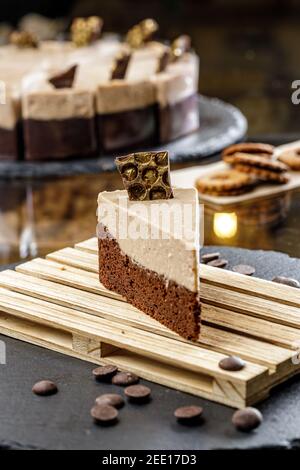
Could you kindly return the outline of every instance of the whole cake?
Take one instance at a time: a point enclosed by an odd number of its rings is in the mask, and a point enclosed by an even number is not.
[[[106,288],[122,295],[128,302],[187,339],[197,340],[200,332],[199,267],[199,212],[197,191],[193,188],[189,189],[172,189],[169,182],[167,152],[151,153],[136,153],[116,160],[127,191],[101,192],[98,198],[98,219],[99,269],[100,281]]]
[[[152,20],[145,20],[131,29],[124,40],[110,34],[101,36],[102,22],[100,18],[77,19],[73,22],[70,42],[46,41],[38,43],[30,34],[22,32],[12,34],[11,44],[0,48],[0,79],[5,100],[0,105],[0,160],[15,160],[24,158],[31,161],[42,161],[54,159],[64,159],[80,156],[92,156],[127,148],[138,148],[167,142],[197,130],[199,126],[199,110],[197,96],[199,64],[198,57],[192,50],[188,36],[181,36],[169,44],[152,39],[158,25]]]

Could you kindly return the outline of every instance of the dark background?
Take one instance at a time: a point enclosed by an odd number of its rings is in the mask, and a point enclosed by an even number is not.
[[[291,85],[293,81],[300,78],[299,54],[300,34],[300,0],[204,0],[200,1],[184,0],[152,0],[147,1],[127,0],[62,0],[58,1],[20,0],[1,0],[0,21],[8,21],[16,25],[21,16],[32,11],[53,17],[66,16],[70,18],[79,15],[100,14],[105,20],[104,30],[111,31],[125,32],[131,25],[145,17],[154,17],[160,23],[160,33],[162,37],[172,38],[184,31],[192,36],[194,46],[201,58],[200,91],[206,95],[217,96],[238,106],[246,115],[249,121],[249,134],[254,136],[274,134],[294,134],[299,132],[299,107],[291,103]]]

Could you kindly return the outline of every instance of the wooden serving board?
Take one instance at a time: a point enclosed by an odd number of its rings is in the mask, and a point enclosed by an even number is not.
[[[205,194],[199,194],[200,201],[206,202],[216,206],[225,206],[238,205],[250,202],[255,202],[259,200],[264,200],[273,198],[287,193],[295,189],[300,188],[300,172],[290,171],[291,179],[287,184],[261,184],[253,189],[251,192],[236,196],[212,196]],[[196,166],[172,172],[172,185],[180,187],[188,187],[195,186],[197,179],[206,175],[224,170],[230,168],[230,166],[222,161],[216,163],[205,165]],[[297,141],[290,144],[283,145],[276,148],[275,153],[275,157],[278,157],[282,151],[296,147],[300,148],[300,141]]]
[[[49,254],[46,259],[39,258],[18,266],[15,271],[9,270],[0,273],[0,333],[94,363],[105,364],[115,364],[121,369],[128,369],[146,379],[234,407],[243,407],[264,399],[273,387],[299,372],[300,366],[293,359],[298,353],[300,334],[300,292],[296,289],[207,266],[201,264],[202,333],[198,343],[188,342],[127,303],[118,295],[105,289],[98,281],[97,240],[94,238],[78,244],[73,248],[68,248]],[[241,356],[246,362],[246,367],[240,372],[227,372],[219,368],[218,363],[223,357],[231,354]]]

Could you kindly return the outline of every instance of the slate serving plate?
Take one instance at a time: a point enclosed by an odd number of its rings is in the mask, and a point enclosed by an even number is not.
[[[244,115],[235,107],[216,98],[209,98],[199,94],[199,105],[201,120],[201,127],[199,131],[171,143],[155,149],[161,149],[168,150],[171,156],[173,162],[183,162],[198,161],[203,158],[207,157],[219,152],[225,147],[243,139],[247,131],[247,121]],[[114,161],[115,155],[104,155],[98,158],[82,159],[71,160],[62,162],[57,161],[44,163],[18,162],[0,162],[0,178],[10,179],[13,178],[39,178],[55,176],[66,176],[97,173],[104,171],[110,171],[115,168]]]

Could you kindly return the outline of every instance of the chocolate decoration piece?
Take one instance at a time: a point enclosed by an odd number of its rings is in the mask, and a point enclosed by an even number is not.
[[[187,35],[182,35],[173,41],[172,46],[173,60],[175,61],[179,59],[187,52],[191,49],[191,38]]]
[[[56,384],[51,381],[47,380],[43,380],[41,381],[36,383],[32,388],[32,392],[37,395],[42,396],[48,396],[56,394],[58,391]]]
[[[245,366],[246,365],[244,361],[240,358],[235,356],[228,356],[220,361],[219,363],[219,367],[224,370],[234,372],[242,370]]]
[[[139,377],[134,374],[130,372],[119,372],[113,377],[112,382],[114,385],[123,386],[135,385],[136,384],[139,382]]]
[[[216,253],[208,253],[203,255],[201,259],[201,261],[203,264],[207,264],[208,263],[219,259],[220,257],[220,253],[218,252],[214,252]]]
[[[144,42],[148,42],[149,40],[153,38],[153,36],[158,30],[159,29],[158,24],[154,19],[146,19],[141,22],[140,23],[140,27],[142,32],[143,40]]]
[[[159,59],[158,67],[157,69],[157,73],[159,73],[164,72],[171,61],[171,55],[170,50],[167,50],[163,52]]]
[[[125,78],[126,74],[129,64],[131,58],[131,54],[127,53],[123,53],[116,58],[112,72],[111,79],[112,80],[120,79],[121,80]]]
[[[87,18],[77,18],[73,20],[71,27],[71,31],[72,41],[77,47],[81,47],[86,46],[94,42],[100,38],[101,33],[103,25],[103,21],[102,18],[96,16],[92,16]]]
[[[144,403],[150,400],[151,390],[148,386],[141,385],[137,384],[139,385],[132,385],[126,388],[124,392],[128,399],[133,402],[138,403]]]
[[[104,394],[96,398],[95,403],[97,405],[108,405],[118,409],[124,406],[124,400],[121,395],[112,393],[107,393],[109,394]]]
[[[97,423],[105,425],[112,424],[116,423],[118,418],[118,412],[116,408],[109,405],[101,404],[102,405],[96,404],[91,410],[90,414],[95,421]]]
[[[174,197],[170,181],[170,169],[168,152],[164,151],[162,152],[149,152],[135,153],[122,157],[118,157],[115,161],[122,178],[125,189],[128,191],[129,201],[160,200],[171,199]]]
[[[97,381],[105,382],[106,381],[111,381],[112,377],[117,373],[118,369],[116,366],[111,365],[107,365],[105,366],[97,367],[92,371],[93,375]]]
[[[33,34],[26,31],[14,31],[10,36],[10,43],[15,46],[19,48],[37,48],[38,46],[38,41],[36,37]]]
[[[127,34],[125,39],[129,46],[133,48],[138,48],[150,40],[158,29],[158,25],[156,21],[152,19],[146,19],[141,22],[130,29]]]
[[[244,275],[251,276],[254,274],[255,274],[255,268],[249,265],[245,265],[241,264],[233,267],[232,270],[237,273]]]
[[[250,432],[259,426],[260,426],[263,421],[263,417],[260,411],[255,408],[251,407],[246,408],[242,409],[235,412],[232,417],[232,422],[235,427],[239,430],[245,432]]]
[[[49,83],[50,83],[57,89],[68,88],[72,88],[74,81],[77,68],[77,64],[71,67],[71,68],[64,72],[49,79]]]
[[[224,268],[228,265],[228,261],[224,259],[216,259],[211,261],[210,261],[206,263],[207,265],[218,268]]]
[[[277,276],[271,280],[273,282],[286,285],[295,288],[300,288],[300,284],[298,280],[291,278],[281,276]]]
[[[184,406],[176,409],[174,413],[174,415],[177,419],[179,422],[186,423],[191,423],[197,420],[202,416],[203,412],[203,408],[199,406],[193,405],[189,405],[191,406]]]

